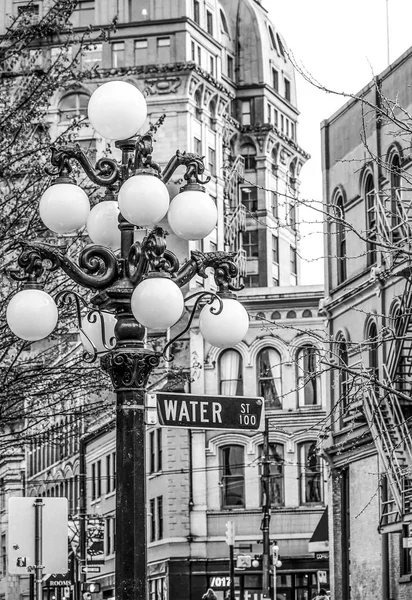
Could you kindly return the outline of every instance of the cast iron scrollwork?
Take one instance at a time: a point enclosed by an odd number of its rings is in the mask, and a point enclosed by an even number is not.
[[[132,350],[123,349],[119,349],[104,355],[101,359],[101,365],[104,370],[108,372],[112,380],[115,391],[131,389],[139,389],[143,392],[147,383],[149,376],[153,369],[159,365],[160,359],[160,354],[148,352],[143,355]]]
[[[154,271],[162,271],[171,274],[177,271],[179,267],[179,262],[176,256],[166,248],[166,236],[169,234],[162,227],[156,226],[143,241],[142,250],[146,259]]]
[[[237,288],[229,281],[238,275],[238,269],[233,260],[235,253],[217,252],[212,252],[204,253],[197,250],[192,250],[190,260],[186,262],[173,279],[176,284],[181,287],[188,283],[196,274],[205,279],[207,278],[206,268],[214,268],[214,275],[216,283],[219,287],[219,290],[224,292],[231,291],[239,291],[242,287]]]
[[[73,147],[66,146],[58,147],[52,146],[51,151],[52,155],[50,160],[52,167],[45,167],[46,173],[51,176],[67,177],[71,173],[73,168],[70,161],[75,159],[81,166],[90,179],[92,181],[98,185],[107,186],[111,186],[119,180],[121,175],[121,170],[117,162],[113,159],[105,157],[98,160],[94,167],[78,145]]]
[[[22,242],[23,250],[18,260],[19,266],[25,271],[25,275],[21,276],[10,270],[10,276],[19,280],[32,280],[41,276],[45,270],[53,271],[60,267],[73,281],[91,289],[102,289],[113,283],[119,277],[119,270],[117,260],[113,252],[104,246],[96,245],[90,245],[83,249],[79,256],[79,267],[65,254],[66,248],[54,246],[46,243],[33,241],[33,242]]]
[[[150,125],[149,129],[145,134],[137,136],[135,150],[135,156],[134,165],[136,170],[147,169],[147,168],[154,169],[157,173],[161,173],[160,165],[152,159],[154,135],[165,120],[166,115],[164,113],[155,124]]]

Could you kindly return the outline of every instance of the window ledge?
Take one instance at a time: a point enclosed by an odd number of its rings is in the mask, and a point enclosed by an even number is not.
[[[404,574],[406,575],[402,575],[399,579],[399,583],[401,584],[404,583],[408,583],[412,581],[412,574]]]

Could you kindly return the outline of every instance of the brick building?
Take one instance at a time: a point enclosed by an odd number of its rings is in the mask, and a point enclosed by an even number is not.
[[[322,312],[328,322],[328,331],[332,343],[330,359],[332,368],[328,374],[328,387],[331,391],[331,433],[325,445],[325,452],[332,473],[330,535],[332,596],[335,600],[404,599],[411,595],[411,504],[410,471],[412,463],[412,450],[409,419],[411,414],[410,343],[410,222],[411,191],[408,182],[411,169],[410,144],[402,132],[404,124],[392,110],[395,105],[407,112],[411,109],[412,97],[408,81],[412,65],[412,54],[409,50],[360,91],[356,100],[351,100],[322,124],[324,198],[330,218],[325,224],[326,286]]]

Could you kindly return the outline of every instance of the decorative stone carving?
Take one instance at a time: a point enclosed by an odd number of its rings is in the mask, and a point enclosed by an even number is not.
[[[171,94],[175,93],[181,84],[181,77],[165,77],[167,78],[157,79],[158,78],[144,79],[145,86],[148,90],[148,95],[165,94]]]

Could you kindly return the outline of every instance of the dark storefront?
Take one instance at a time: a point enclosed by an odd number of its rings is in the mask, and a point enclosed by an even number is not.
[[[208,588],[212,588],[219,600],[224,600],[229,591],[230,586],[228,561],[187,561],[175,560],[168,563],[167,583],[168,591],[167,598],[175,600],[200,600]],[[276,600],[311,600],[318,590],[318,582],[319,572],[322,580],[322,586],[328,588],[328,578],[329,568],[327,555],[319,553],[318,558],[302,558],[284,559],[281,568],[277,569],[276,588]],[[260,567],[256,569],[235,570],[235,590],[236,600],[262,600],[262,572]],[[271,598],[273,598],[273,575],[271,575]]]

